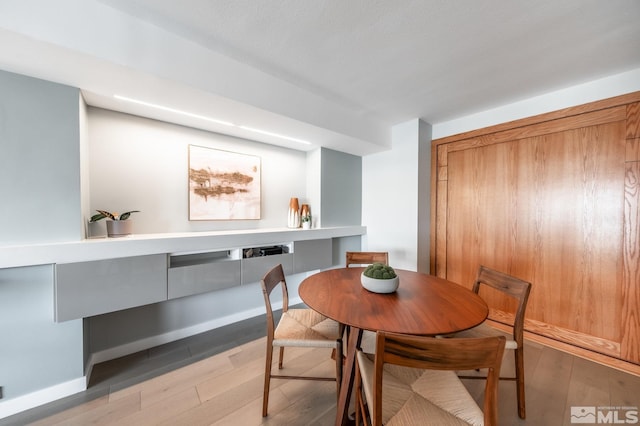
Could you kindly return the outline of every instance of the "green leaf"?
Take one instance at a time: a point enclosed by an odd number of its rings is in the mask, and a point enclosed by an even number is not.
[[[103,217],[107,217],[113,220],[116,220],[114,215],[111,213],[107,211],[103,210],[95,209],[101,214],[105,216]]]
[[[90,218],[90,222],[96,222],[107,217],[107,216],[102,213],[97,213],[99,214],[95,214]]]
[[[119,216],[119,220],[125,220],[129,218],[132,213],[138,212],[140,211],[128,211],[123,213]]]
[[[380,279],[388,279],[395,278],[397,275],[392,267],[385,265],[381,263],[375,263],[366,267],[364,271],[364,275],[371,278]]]

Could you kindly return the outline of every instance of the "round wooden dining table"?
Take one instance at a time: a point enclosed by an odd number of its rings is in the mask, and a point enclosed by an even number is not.
[[[362,287],[360,277],[364,267],[325,270],[308,277],[299,285],[298,293],[304,303],[312,309],[346,326],[349,330],[346,357],[337,408],[336,425],[344,425],[349,423],[348,411],[355,374],[355,356],[362,337],[362,330],[395,332],[405,334],[432,336],[458,332],[477,326],[487,318],[488,308],[485,302],[472,291],[457,284],[428,274],[396,269],[400,284],[396,292],[387,294],[372,293]]]

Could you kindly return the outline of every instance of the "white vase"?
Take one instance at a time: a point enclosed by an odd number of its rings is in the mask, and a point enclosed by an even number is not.
[[[290,228],[300,228],[300,216],[298,198],[291,198],[289,207],[288,212],[288,217],[287,226]]]

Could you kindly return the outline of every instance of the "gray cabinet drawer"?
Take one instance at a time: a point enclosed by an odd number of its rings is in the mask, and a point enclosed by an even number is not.
[[[320,269],[327,268],[332,266],[332,239],[320,239],[318,240],[314,240],[298,241],[294,242],[294,272],[297,273]]]
[[[167,300],[167,256],[163,254],[64,264],[57,264],[55,268],[55,319],[57,322],[86,317]]]
[[[265,256],[242,259],[242,284],[248,284],[260,281],[269,270],[278,264],[282,264],[285,275],[292,274],[293,272],[293,254],[288,253],[286,254],[282,254]]]
[[[168,273],[168,298],[171,299],[218,290],[241,285],[241,275],[240,260],[216,260],[211,262],[197,263],[184,266],[170,267]]]

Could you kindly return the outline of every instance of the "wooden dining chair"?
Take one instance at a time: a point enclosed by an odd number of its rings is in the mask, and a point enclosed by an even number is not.
[[[373,426],[385,424],[414,425],[457,425],[464,424],[492,426],[497,424],[498,378],[506,340],[504,336],[473,339],[445,339],[378,332],[376,340],[376,355],[358,351],[356,358],[356,426],[363,419],[369,418]],[[456,374],[455,370],[482,368],[489,369],[485,387],[483,407],[479,407]]]
[[[389,265],[388,258],[388,252],[346,252],[346,268],[350,267],[351,265],[366,266],[376,263],[381,263],[385,265]],[[364,329],[361,341],[361,348],[363,348],[366,353],[375,353],[375,333]]]
[[[346,267],[350,267],[350,265],[369,265],[375,263],[382,263],[388,266],[388,252],[346,252]]]
[[[267,323],[267,343],[262,415],[267,417],[270,382],[271,378],[287,379],[336,381],[338,395],[341,382],[343,362],[338,356],[336,360],[336,376],[326,377],[283,375],[272,374],[273,352],[274,347],[279,347],[279,355],[278,368],[283,369],[284,347],[299,347],[332,348],[338,353],[342,353],[342,337],[341,328],[338,323],[321,315],[311,309],[289,309],[287,285],[282,265],[278,264],[266,273],[261,282],[266,309]],[[282,289],[282,314],[277,324],[274,318],[270,295],[272,290],[280,284]]]
[[[529,295],[531,290],[531,283],[484,266],[480,266],[477,277],[472,289],[478,295],[482,287],[487,286],[505,294],[517,302],[516,308],[512,323],[508,324],[512,327],[512,334],[507,341],[505,349],[514,351],[515,367],[515,376],[499,378],[503,380],[511,380],[516,382],[517,394],[518,414],[520,418],[526,419],[525,396],[524,359],[523,347],[524,341],[523,337],[525,312]],[[494,336],[503,334],[485,322],[476,327],[456,334],[453,336],[466,338]],[[484,376],[462,374],[458,376],[466,379],[484,379]]]

